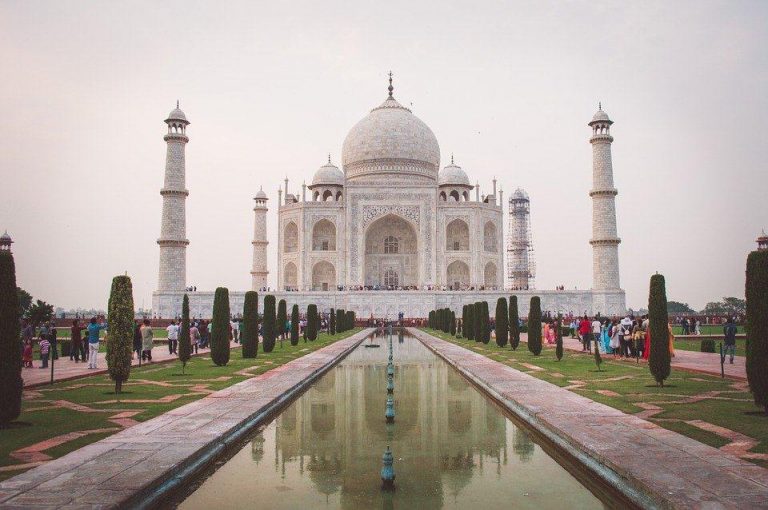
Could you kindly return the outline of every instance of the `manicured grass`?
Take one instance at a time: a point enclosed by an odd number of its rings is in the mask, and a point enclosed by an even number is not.
[[[723,329],[724,325],[701,325],[700,330],[702,335],[716,335],[723,336]],[[673,335],[682,335],[682,326],[673,326]],[[745,333],[744,326],[737,326],[737,334],[741,334]]]
[[[425,332],[473,351],[561,387],[571,386],[570,390],[627,413],[634,414],[644,411],[637,403],[649,403],[662,407],[662,412],[648,419],[659,425],[714,447],[719,448],[730,441],[687,422],[700,420],[736,431],[760,441],[750,452],[768,453],[768,418],[755,405],[745,383],[674,369],[664,388],[657,386],[645,363],[615,360],[610,356],[603,356],[602,371],[597,372],[593,356],[566,350],[561,361],[556,360],[553,348],[546,345],[540,356],[535,356],[527,350],[527,344],[523,341],[516,351],[498,347],[493,340],[487,344],[456,338],[444,333],[424,328]],[[690,397],[707,393],[714,397],[691,402]],[[619,396],[599,394],[597,390],[610,390]],[[768,462],[748,459],[759,465],[768,466]],[[545,370],[532,370],[522,364],[537,366]]]
[[[232,349],[229,365],[219,367],[213,364],[208,354],[193,357],[188,363],[183,376],[180,362],[150,364],[132,368],[129,381],[123,386],[123,394],[114,395],[114,384],[106,374],[70,381],[58,382],[51,386],[25,391],[21,416],[10,428],[0,430],[0,467],[24,462],[9,455],[14,451],[70,432],[114,428],[112,432],[91,434],[48,449],[44,453],[56,458],[121,430],[120,426],[108,419],[122,411],[136,410],[140,412],[130,418],[142,422],[205,396],[209,392],[195,391],[194,386],[201,385],[204,390],[220,390],[251,377],[235,373],[248,368],[251,375],[258,375],[360,331],[356,329],[333,336],[321,333],[314,342],[302,342],[294,347],[287,341],[277,342],[273,352],[266,354],[260,348],[257,358],[243,360],[240,349]],[[60,400],[108,412],[84,412],[50,405]],[[19,474],[24,470],[0,472],[0,480]]]
[[[688,340],[688,339],[681,340],[676,338],[674,344],[675,349],[701,352],[701,340],[695,339]],[[745,346],[746,340],[742,338],[736,338],[736,356],[745,356]],[[715,347],[716,353],[712,353],[712,355],[719,356],[719,348],[721,343],[724,343],[722,339],[715,340]]]

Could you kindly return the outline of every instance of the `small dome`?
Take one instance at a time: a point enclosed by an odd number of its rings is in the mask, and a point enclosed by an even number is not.
[[[166,121],[180,120],[186,123],[189,123],[183,111],[179,108],[179,104],[177,100],[177,106],[170,112]]]
[[[438,183],[439,186],[450,185],[457,185],[471,187],[468,176],[461,167],[460,167],[452,163],[445,167],[439,172]]]
[[[11,238],[7,232],[6,230],[2,236],[0,236],[0,240],[5,241],[10,241],[11,239]]]
[[[590,125],[597,122],[605,122],[612,123],[612,122],[606,112],[603,111],[600,103],[598,111],[594,114],[592,121],[589,123]]]
[[[266,194],[263,190],[263,188],[260,188],[260,189],[255,196],[254,199],[265,200],[269,199],[268,198]]]
[[[529,196],[523,189],[519,188],[517,188],[513,193],[510,198],[510,201],[515,200],[529,200]]]
[[[319,168],[314,175],[311,186],[327,185],[336,186],[344,186],[345,182],[345,178],[343,172],[337,167],[331,163],[329,158],[328,163]]]

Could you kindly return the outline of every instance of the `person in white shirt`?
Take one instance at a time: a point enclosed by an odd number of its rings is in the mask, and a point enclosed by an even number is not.
[[[230,323],[233,339],[235,343],[239,343],[239,325],[237,319],[232,319]]]
[[[594,347],[596,350],[600,350],[601,330],[602,325],[601,321],[596,318],[591,322],[592,336],[594,343]]]
[[[178,341],[179,327],[174,320],[166,329],[167,331],[169,353],[173,354],[177,353]]]

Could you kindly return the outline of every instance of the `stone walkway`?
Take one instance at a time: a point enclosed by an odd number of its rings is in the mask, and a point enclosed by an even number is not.
[[[88,369],[88,363],[70,361],[68,357],[61,357],[54,363],[54,381],[61,381],[75,379],[88,376],[107,373],[106,353],[100,352],[97,358],[98,369]],[[46,369],[39,368],[42,363],[35,359],[33,368],[22,368],[22,376],[25,388],[34,387],[50,383],[50,366]],[[157,345],[152,350],[152,363],[158,363],[178,360],[178,356],[169,354],[167,345]],[[198,355],[209,353],[210,349],[199,349]],[[132,366],[139,366],[139,359],[132,359]],[[238,343],[230,342],[230,348],[240,347]],[[144,361],[141,365],[147,365]]]
[[[703,508],[768,508],[768,470],[741,459],[726,451],[716,449],[668,430],[634,415],[627,414],[517,370],[451,343],[411,328],[412,333],[437,354],[492,395],[508,410],[540,432],[549,440],[589,466],[596,476],[600,476],[614,486],[624,490],[626,496],[642,507]],[[723,430],[710,432],[727,434],[732,431]],[[735,450],[748,445],[736,443]],[[711,429],[711,423],[703,426]]]
[[[370,334],[370,330],[365,330],[262,374],[141,423],[0,483],[0,508],[124,508],[157,504],[166,491],[180,487],[217,456],[249,434],[256,425],[263,422],[295,394],[303,389],[328,368],[340,360]],[[39,447],[24,452],[29,460],[38,459]],[[130,420],[129,414],[119,413],[109,420]]]

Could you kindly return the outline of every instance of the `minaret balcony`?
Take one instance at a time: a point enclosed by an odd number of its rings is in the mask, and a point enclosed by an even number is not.
[[[590,139],[590,143],[611,143],[615,140],[614,139],[610,134],[600,133],[602,134],[597,134],[593,135]]]
[[[615,188],[612,188],[608,189],[590,190],[589,195],[590,197],[601,196],[615,196],[618,194],[618,190]]]
[[[595,246],[606,246],[617,245],[621,243],[621,239],[617,237],[612,238],[592,239],[589,241],[590,245]]]
[[[160,192],[161,196],[172,195],[176,195],[187,196],[189,195],[189,191],[185,189],[180,189],[182,190],[175,189],[163,188]]]

